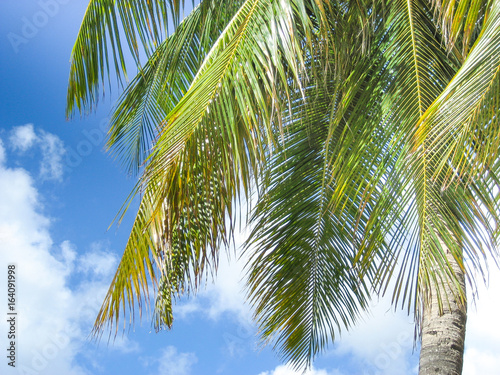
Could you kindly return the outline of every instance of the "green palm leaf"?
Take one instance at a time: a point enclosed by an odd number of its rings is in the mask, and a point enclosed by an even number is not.
[[[149,299],[149,284],[158,289],[154,311],[154,323],[156,328],[170,327],[173,321],[172,306],[178,294],[195,292],[207,275],[213,275],[217,269],[219,247],[223,244],[227,245],[233,229],[232,222],[232,199],[236,193],[235,188],[238,174],[217,146],[221,141],[215,142],[213,147],[204,141],[209,137],[215,139],[222,136],[219,130],[211,128],[206,131],[217,134],[209,134],[204,130],[198,131],[180,156],[178,163],[163,174],[159,180],[153,180],[143,187],[141,203],[119,266],[95,323],[94,334],[100,334],[107,324],[114,325],[118,329],[120,314],[125,315],[128,310],[133,313],[136,302],[142,315],[142,298]],[[136,192],[142,191],[139,184]]]
[[[366,105],[376,103],[373,97],[361,94],[369,87],[378,86],[380,75],[371,75],[379,65],[363,57],[363,49],[353,41],[363,26],[358,24],[342,29],[342,21],[356,13],[357,9],[330,8],[329,21],[339,20],[328,42],[320,39],[318,46],[329,43],[338,47],[329,51],[331,55],[326,58],[320,48],[307,63],[315,66],[306,70],[315,72],[312,77],[303,77],[303,90],[296,90],[290,98],[290,105],[282,115],[283,132],[275,135],[280,139],[270,151],[260,184],[259,199],[252,220],[255,226],[246,246],[250,256],[248,266],[248,294],[253,305],[264,343],[272,342],[281,355],[299,369],[309,365],[314,357],[342,330],[351,326],[367,304],[374,269],[370,265],[362,270],[354,264],[362,240],[370,234],[364,245],[383,253],[385,229],[375,228],[370,218],[378,209],[377,204],[390,195],[379,184],[380,176],[391,163],[370,140],[378,129],[381,143],[389,142],[391,134],[387,135],[378,121],[352,123],[351,119],[365,115]],[[335,61],[335,57],[342,47],[343,59]],[[321,66],[325,61],[333,61],[332,65]]]
[[[275,150],[270,162],[269,183],[259,200],[253,219],[255,227],[247,245],[250,254],[248,289],[264,342],[272,342],[286,360],[291,360],[297,368],[309,364],[311,360],[337,332],[354,322],[359,312],[366,304],[368,289],[353,267],[353,262],[356,252],[353,245],[355,239],[346,221],[352,219],[352,211],[340,218],[326,208],[333,192],[328,183],[329,167],[324,155],[328,130],[330,97],[327,92],[318,95],[314,92],[310,103],[299,103],[295,105],[286,125],[283,141],[283,150]],[[307,112],[307,117],[299,116]]]
[[[417,144],[421,144],[425,138],[432,155],[440,158],[433,176],[435,179],[447,169],[444,184],[458,178],[465,178],[468,182],[489,171],[498,175],[499,171],[490,168],[498,158],[500,146],[500,122],[499,118],[500,108],[500,48],[500,3],[495,1],[485,21],[484,28],[474,47],[459,71],[439,97],[427,111],[420,122]],[[449,162],[453,164],[453,169],[446,168]]]
[[[203,276],[206,264],[215,266],[220,242],[227,242],[225,219],[227,213],[231,216],[231,201],[241,185],[248,191],[250,172],[248,168],[256,165],[251,156],[259,137],[256,123],[260,126],[262,119],[270,117],[266,112],[258,112],[259,116],[252,114],[252,108],[258,108],[256,101],[267,111],[268,99],[261,94],[262,84],[256,77],[263,74],[253,72],[251,68],[256,67],[263,71],[262,63],[267,61],[269,54],[253,55],[257,42],[267,41],[269,48],[266,52],[277,52],[279,38],[275,29],[272,40],[265,39],[270,31],[262,21],[268,17],[277,17],[277,23],[290,22],[289,15],[281,9],[265,8],[263,2],[247,0],[211,50],[189,90],[168,116],[155,149],[137,190],[143,192],[143,199],[124,256],[124,264],[148,264],[150,280],[156,280],[152,262],[149,258],[149,251],[156,260],[155,266],[160,270],[161,296],[196,288]],[[125,306],[125,300],[132,307],[136,298],[139,302],[140,293],[147,290],[146,274],[139,268],[122,266],[118,270],[96,324],[98,331],[108,321],[117,323],[120,310],[117,300]],[[164,323],[168,326],[171,322],[171,297],[167,304],[157,303],[156,322],[160,325]],[[236,75],[242,75],[239,83],[220,89],[220,82],[233,81]],[[263,33],[264,37],[252,39],[244,48],[241,43],[251,31],[253,37]],[[254,57],[253,64],[242,65],[241,60]],[[201,191],[214,192],[208,197],[201,198]],[[206,183],[218,181],[214,188],[207,189]],[[200,205],[208,207],[210,212],[198,209]],[[208,218],[208,224],[201,220],[201,215]],[[138,243],[141,236],[149,238]],[[185,254],[179,258],[171,254]],[[170,143],[170,138],[174,138],[174,146]],[[218,99],[211,103],[217,93]]]
[[[278,32],[283,31],[293,32],[294,25],[291,21],[292,9],[280,3],[254,0],[247,0],[220,36],[199,70],[189,90],[167,117],[162,126],[162,131],[155,148],[158,152],[153,153],[150,164],[160,169],[166,168],[175,158],[191,135],[210,111],[211,107],[224,108],[229,111],[233,108],[238,108],[249,129],[254,132],[260,132],[259,125],[269,123],[269,116],[266,112],[268,107],[266,95],[272,95],[272,81],[279,77],[268,76],[274,71],[273,66],[281,66],[280,56],[277,51],[281,44],[290,48],[285,57],[291,69],[297,70],[296,57],[301,55],[300,47],[293,38],[293,34],[289,35]],[[265,116],[257,121],[253,108],[247,103],[249,99],[259,105],[260,116]],[[218,124],[230,128],[233,120],[229,119]],[[232,85],[230,90],[220,90],[227,85]],[[247,152],[235,147],[232,152]],[[268,81],[261,82],[260,77]],[[220,117],[226,115],[219,112]],[[261,137],[257,134],[256,141]],[[240,158],[236,154],[234,159]],[[238,97],[234,98],[234,92]]]
[[[123,49],[119,30],[123,28],[128,49],[138,64],[142,46],[148,57],[165,38],[170,14],[178,21],[180,6],[180,2],[176,0],[147,2],[124,0],[90,0],[76,41],[71,54],[71,62],[69,82],[67,97],[67,116],[71,115],[77,107],[81,113],[85,108],[89,109],[99,100],[99,88],[100,82],[104,83],[105,75],[109,73],[110,63],[114,66],[119,82],[126,76],[126,54]],[[170,12],[170,7],[175,13]]]
[[[238,2],[231,1],[217,4],[225,11],[220,11],[209,1],[202,3],[186,17],[173,34],[168,37],[166,41],[160,44],[141,71],[128,86],[120,98],[114,110],[109,133],[108,147],[112,148],[114,153],[122,159],[128,171],[136,173],[147,158],[160,131],[160,124],[188,90],[205,56],[206,52],[220,34],[227,20],[232,18],[238,9]]]
[[[443,1],[431,1],[435,17],[437,18],[436,23],[442,31],[443,37],[449,51],[453,50],[458,41],[462,49],[453,51],[461,58],[462,62],[468,54],[471,46],[474,42],[480,32],[485,14],[488,10],[491,1],[487,0],[447,0]]]

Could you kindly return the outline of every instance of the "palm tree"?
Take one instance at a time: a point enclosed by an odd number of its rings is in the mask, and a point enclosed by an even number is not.
[[[257,192],[257,200],[250,217],[254,229],[244,250],[249,252],[248,293],[264,342],[272,342],[280,354],[299,368],[307,365],[339,331],[352,325],[373,294],[386,293],[390,281],[394,282],[393,301],[415,312],[417,332],[422,341],[420,373],[461,374],[466,313],[465,281],[475,288],[475,274],[483,275],[487,252],[497,258],[500,120],[500,0],[468,0],[433,2],[409,0],[339,2],[298,0],[203,1],[180,23],[181,2],[173,1],[150,2],[91,0],[72,53],[67,113],[93,109],[111,63],[120,82],[126,75],[127,57],[120,39],[124,39],[139,71],[119,99],[112,118],[108,144],[130,172],[141,174],[132,196],[141,195],[140,206],[122,259],[95,324],[95,333],[119,323],[120,314],[140,306],[152,283],[157,292],[153,316],[157,329],[173,324],[172,306],[179,294],[195,292],[206,276],[216,274],[220,246],[230,243],[234,227],[234,199]],[[148,60],[141,66],[141,56]]]

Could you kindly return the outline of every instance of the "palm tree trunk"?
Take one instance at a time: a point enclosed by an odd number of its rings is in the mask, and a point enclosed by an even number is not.
[[[457,291],[453,289],[456,286],[443,283],[446,285],[433,285],[433,289],[431,292],[430,304],[424,306],[422,321],[422,337],[419,368],[419,375],[461,375],[462,373],[464,346],[466,325],[466,300],[456,299]],[[447,252],[447,258],[453,268],[465,295],[465,274],[448,250]],[[440,314],[437,293],[437,287],[441,293],[442,307],[442,314]]]

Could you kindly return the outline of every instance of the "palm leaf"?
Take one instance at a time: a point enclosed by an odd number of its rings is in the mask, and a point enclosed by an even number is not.
[[[226,214],[231,215],[231,202],[241,185],[248,191],[251,168],[255,168],[255,144],[261,138],[258,127],[268,118],[269,100],[263,95],[264,85],[257,77],[263,76],[263,62],[277,61],[278,32],[269,29],[263,21],[276,16],[275,23],[285,22],[290,26],[289,10],[270,7],[259,1],[247,0],[217,41],[200,69],[189,90],[168,116],[145,172],[136,191],[143,191],[143,199],[124,254],[124,262],[117,272],[96,324],[96,329],[100,330],[106,322],[118,322],[120,302],[125,308],[125,300],[133,310],[134,299],[140,302],[141,291],[146,293],[148,280],[142,271],[129,265],[146,263],[153,271],[153,263],[149,257],[150,252],[160,272],[161,296],[195,289],[205,274],[205,265],[216,266],[219,244],[227,239],[225,220]],[[166,298],[167,304],[157,303],[156,323],[169,325],[172,319],[170,315],[172,298]],[[252,54],[264,40],[269,48],[259,55]],[[215,187],[208,190],[206,184],[218,181]],[[151,271],[148,276],[155,283],[156,275]],[[209,212],[199,209],[200,205],[209,207]],[[211,196],[203,197],[202,191],[210,192]],[[150,238],[138,243],[140,236]],[[210,103],[217,93],[219,100]],[[256,67],[262,69],[256,73],[251,69]],[[200,221],[203,215],[210,222]],[[233,84],[220,87],[221,82]],[[174,138],[174,146],[169,141],[169,137]],[[246,38],[251,31],[253,39]],[[190,130],[182,132],[187,125]],[[162,164],[165,157],[169,161]],[[173,256],[174,252],[183,256]]]
[[[415,309],[417,320],[423,304],[427,302],[427,294],[431,283],[454,283],[454,272],[445,255],[446,249],[450,249],[463,268],[460,242],[450,240],[464,237],[462,227],[430,177],[434,166],[427,160],[428,154],[422,153],[412,162],[409,158],[411,144],[416,125],[423,114],[452,78],[459,63],[452,55],[448,56],[443,48],[442,37],[434,22],[431,11],[425,2],[417,1],[395,1],[390,3],[384,29],[379,42],[380,47],[374,58],[380,59],[379,72],[374,72],[374,76],[381,75],[362,95],[377,96],[376,89],[383,95],[379,105],[380,114],[369,113],[368,120],[378,122],[386,128],[381,134],[388,134],[381,138],[373,135],[374,142],[381,142],[374,146],[395,158],[378,176],[387,184],[387,190],[393,197],[392,201],[383,193],[369,221],[372,227],[375,222],[383,227],[390,252],[382,255],[377,247],[362,245],[358,257],[364,265],[370,265],[379,256],[378,270],[373,278],[376,289],[385,290],[396,271],[396,284],[393,294],[394,303],[402,302]],[[361,128],[360,121],[367,122],[367,117],[358,115],[352,116],[350,122]],[[442,280],[435,280],[434,269],[441,269],[446,277]],[[370,233],[365,240],[369,244]]]
[[[137,173],[139,169],[151,152],[154,143],[161,129],[160,124],[188,90],[209,48],[220,34],[228,19],[232,18],[238,9],[238,2],[230,1],[226,3],[218,2],[216,9],[214,2],[207,1],[202,3],[189,14],[166,41],[160,44],[145,66],[129,85],[120,98],[113,112],[108,142],[108,147],[112,149],[115,155],[121,158],[129,172]]]
[[[67,97],[67,117],[77,109],[81,112],[85,109],[90,109],[99,100],[99,88],[100,82],[104,83],[105,75],[109,73],[111,63],[120,82],[126,75],[126,53],[123,48],[121,30],[125,37],[128,49],[138,65],[142,47],[148,57],[151,53],[167,35],[168,17],[172,14],[168,9],[180,10],[180,2],[176,0],[147,2],[124,0],[90,0],[75,43],[71,55],[71,62],[69,82]],[[173,15],[174,19],[178,19],[179,13]]]
[[[368,302],[372,273],[371,266],[362,270],[354,265],[358,248],[372,225],[369,218],[382,194],[377,191],[384,163],[391,164],[368,142],[376,128],[383,130],[377,121],[354,128],[349,119],[364,112],[366,101],[372,102],[374,96],[359,96],[361,92],[380,77],[374,76],[370,60],[363,58],[364,51],[353,41],[364,25],[352,25],[343,29],[343,22],[359,10],[331,6],[329,20],[335,27],[327,40],[318,39],[316,47],[330,45],[328,58],[319,47],[307,62],[307,70],[315,73],[309,77],[303,76],[302,90],[297,89],[290,98],[290,103],[282,115],[283,131],[275,135],[282,141],[273,143],[259,186],[259,199],[251,221],[255,227],[246,245],[250,258],[248,265],[248,295],[255,309],[255,317],[260,327],[263,344],[271,342],[285,360],[289,360],[297,368],[308,366],[316,355],[342,330],[351,326]],[[370,244],[375,249],[385,248],[383,230],[371,233]]]
[[[355,254],[350,228],[346,228],[345,219],[332,214],[327,208],[332,191],[327,182],[329,173],[324,155],[328,129],[330,97],[325,93],[319,94],[312,89],[311,103],[297,104],[293,107],[293,114],[284,123],[283,150],[273,150],[275,156],[270,160],[269,183],[259,200],[253,219],[255,227],[247,245],[250,256],[248,284],[250,299],[255,308],[255,314],[264,342],[272,342],[286,360],[291,360],[296,367],[308,365],[312,359],[338,331],[352,324],[359,312],[366,304],[368,292],[352,265]]]
[[[195,292],[206,276],[215,274],[218,261],[218,254],[221,244],[228,244],[233,229],[232,220],[232,199],[236,193],[235,189],[238,173],[217,146],[221,141],[215,142],[213,147],[205,141],[209,135],[212,140],[223,136],[219,130],[211,128],[196,133],[183,152],[178,163],[165,172],[160,179],[150,181],[150,185],[138,186],[136,191],[142,191],[142,197],[137,216],[133,226],[121,261],[95,323],[94,334],[100,334],[107,325],[118,327],[120,314],[126,315],[127,311],[132,312],[129,321],[132,322],[136,303],[142,316],[142,301],[150,299],[149,288],[151,283],[158,292],[154,309],[154,322],[156,329],[170,327],[173,321],[172,306],[177,295],[185,293]]]
[[[439,97],[427,111],[420,122],[417,145],[422,143],[425,138],[432,154],[441,158],[434,173],[434,178],[443,173],[449,162],[453,164],[453,169],[448,169],[445,175],[445,184],[455,179],[464,179],[470,181],[489,171],[498,175],[499,170],[491,170],[490,167],[499,156],[500,142],[500,51],[498,47],[500,43],[500,4],[496,1],[487,17],[483,30],[474,47],[459,71]]]
[[[446,224],[436,231],[442,235],[440,239],[451,252],[461,268],[465,268],[463,257],[467,258],[469,270],[467,274],[470,284],[475,287],[474,275],[478,270],[484,278],[482,265],[487,251],[496,258],[498,255],[494,238],[499,224],[498,212],[499,207],[495,197],[498,186],[498,170],[490,169],[490,165],[497,165],[499,141],[499,124],[498,119],[500,98],[499,83],[500,56],[495,46],[500,43],[499,27],[500,23],[499,3],[495,2],[488,14],[481,34],[463,65],[443,92],[420,119],[416,136],[414,158],[423,159],[423,153],[428,164],[427,180],[433,191],[434,200],[443,208],[437,212],[439,218],[444,218]],[[448,272],[447,283],[458,284],[452,272]],[[434,267],[429,262],[426,268],[431,271]],[[439,224],[435,222],[430,224],[437,228]],[[439,262],[447,264],[441,256]],[[460,298],[466,298],[460,290]],[[446,230],[451,234],[445,237]]]
[[[461,46],[460,51],[453,51],[459,54],[461,60],[463,61],[468,54],[471,46],[475,41],[483,25],[484,16],[488,11],[491,4],[491,0],[452,0],[436,1],[432,0],[432,4],[433,10],[437,19],[437,24],[441,30],[445,42],[449,51],[453,50],[458,41]]]
[[[281,66],[278,48],[284,45],[288,48],[286,57],[291,69],[297,70],[296,57],[301,55],[300,47],[293,39],[293,35],[284,34],[283,31],[293,32],[292,9],[283,4],[256,0],[247,0],[243,5],[216,42],[198,72],[190,88],[173,110],[169,113],[162,126],[162,131],[155,148],[158,152],[152,154],[150,164],[160,169],[166,168],[175,158],[191,135],[210,111],[211,107],[224,108],[229,111],[233,108],[238,108],[251,131],[260,132],[252,108],[246,103],[250,97],[257,103],[263,119],[259,119],[259,125],[269,123],[269,116],[266,112],[268,107],[266,95],[272,95],[273,80],[280,77],[269,76],[276,70],[272,66]],[[219,125],[231,127],[231,122],[224,121]],[[231,90],[220,90],[227,85],[231,85]],[[247,152],[236,148],[232,152]],[[231,96],[234,92],[239,96],[235,99]],[[277,74],[284,74],[278,70]],[[226,116],[220,112],[220,116]]]

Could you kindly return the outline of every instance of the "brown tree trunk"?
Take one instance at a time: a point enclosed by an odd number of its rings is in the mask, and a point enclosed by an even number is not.
[[[422,321],[422,337],[419,368],[419,375],[462,375],[464,347],[466,324],[466,300],[462,301],[455,297],[457,293],[455,287],[445,283],[447,285],[432,285],[430,304],[424,307]],[[448,260],[452,266],[465,293],[465,276],[463,271],[448,250],[447,255]],[[441,294],[443,312],[440,315],[437,294],[437,286]]]

